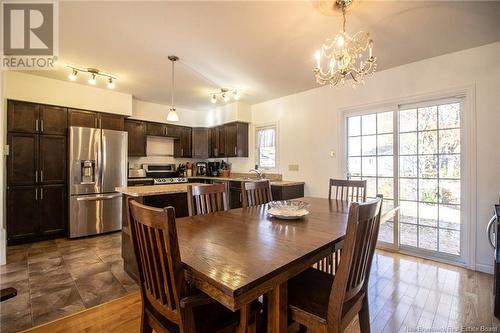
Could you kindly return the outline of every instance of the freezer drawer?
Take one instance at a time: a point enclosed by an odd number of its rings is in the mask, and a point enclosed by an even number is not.
[[[110,193],[106,194],[71,196],[70,201],[70,216],[69,237],[72,238],[98,234],[112,231],[121,230],[122,226],[122,195],[119,193]]]

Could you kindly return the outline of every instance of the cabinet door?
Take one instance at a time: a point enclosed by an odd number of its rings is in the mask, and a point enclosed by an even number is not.
[[[192,158],[210,158],[210,134],[208,128],[192,128]]]
[[[13,240],[36,237],[39,228],[38,193],[38,187],[34,186],[13,187],[9,186],[7,192],[7,236],[9,243]]]
[[[176,138],[180,138],[181,134],[182,127],[174,125],[168,124],[166,124],[167,136],[170,137]]]
[[[182,129],[181,143],[182,149],[182,157],[184,157],[188,158],[192,157],[192,130],[190,127],[186,127]]]
[[[223,127],[225,127],[226,145],[225,149],[226,153],[226,156],[230,157],[234,157],[237,156],[237,124],[235,123],[231,123],[233,124],[228,124]]]
[[[86,127],[94,128],[97,127],[97,115],[95,112],[79,110],[72,109],[70,110],[69,111],[69,126]]]
[[[8,136],[9,154],[7,158],[8,182],[9,185],[31,185],[37,183],[39,179],[38,168],[38,134],[20,133],[14,133],[10,132]]]
[[[224,126],[217,126],[219,127],[212,128],[211,131],[211,157],[224,157],[225,155],[225,135]]]
[[[23,102],[13,101],[8,101],[8,117],[7,119],[8,131],[24,132],[29,133],[36,133],[38,130],[38,114],[39,106],[36,104]]]
[[[103,129],[115,130],[122,131],[124,130],[124,116],[111,114],[106,114],[103,113],[99,114],[99,127]]]
[[[248,147],[249,143],[249,127],[247,123],[237,123],[237,134],[236,141],[237,143],[236,148],[237,148],[236,152],[236,156],[241,157],[248,157],[249,155],[249,151]]]
[[[39,138],[39,171],[40,169],[39,181],[45,184],[64,183],[66,182],[66,138],[65,136],[47,135],[41,135]]]
[[[125,122],[125,129],[128,133],[128,156],[146,156],[146,125],[143,121],[127,120]]]
[[[53,134],[66,135],[67,131],[67,109],[62,107],[40,105],[40,131],[44,134]]]
[[[166,136],[166,127],[164,124],[156,123],[152,123],[148,122],[146,125],[146,132],[148,136]]]
[[[64,234],[66,227],[66,192],[64,183],[57,185],[42,185],[39,189],[40,221],[40,226],[39,230],[42,235],[60,234]]]

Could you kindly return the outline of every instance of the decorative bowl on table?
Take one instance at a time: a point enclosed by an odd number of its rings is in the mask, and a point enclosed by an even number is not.
[[[304,217],[310,213],[307,209],[309,207],[309,203],[303,201],[293,200],[283,200],[281,201],[272,201],[267,204],[269,208],[267,212],[269,216],[281,219],[299,219]]]

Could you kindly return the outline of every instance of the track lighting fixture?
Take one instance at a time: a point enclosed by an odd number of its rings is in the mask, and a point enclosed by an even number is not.
[[[93,73],[90,79],[89,77],[88,83],[92,85],[96,85],[96,75],[94,74]]]
[[[71,73],[68,75],[68,79],[72,81],[76,81],[78,73],[82,72],[83,73],[89,73],[90,75],[87,82],[91,85],[97,85],[97,77],[105,77],[108,81],[107,86],[110,90],[115,88],[115,82],[117,79],[117,77],[109,73],[106,73],[94,68],[87,68],[71,65],[66,66],[71,69]]]
[[[114,89],[115,88],[115,84],[112,78],[109,78],[108,84],[108,88],[110,89]]]
[[[217,97],[220,96],[222,100],[226,103],[230,101],[231,96],[233,100],[239,100],[241,96],[239,91],[238,89],[230,88],[221,88],[218,90],[210,93],[211,97],[210,101],[215,104],[217,101]]]
[[[74,81],[76,81],[78,72],[77,71],[73,69],[71,73],[71,74],[68,75],[69,80]]]

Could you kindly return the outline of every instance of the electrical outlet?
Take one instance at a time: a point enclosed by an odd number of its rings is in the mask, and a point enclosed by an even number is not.
[[[288,166],[288,170],[291,171],[299,171],[299,165],[297,164],[289,164]]]

